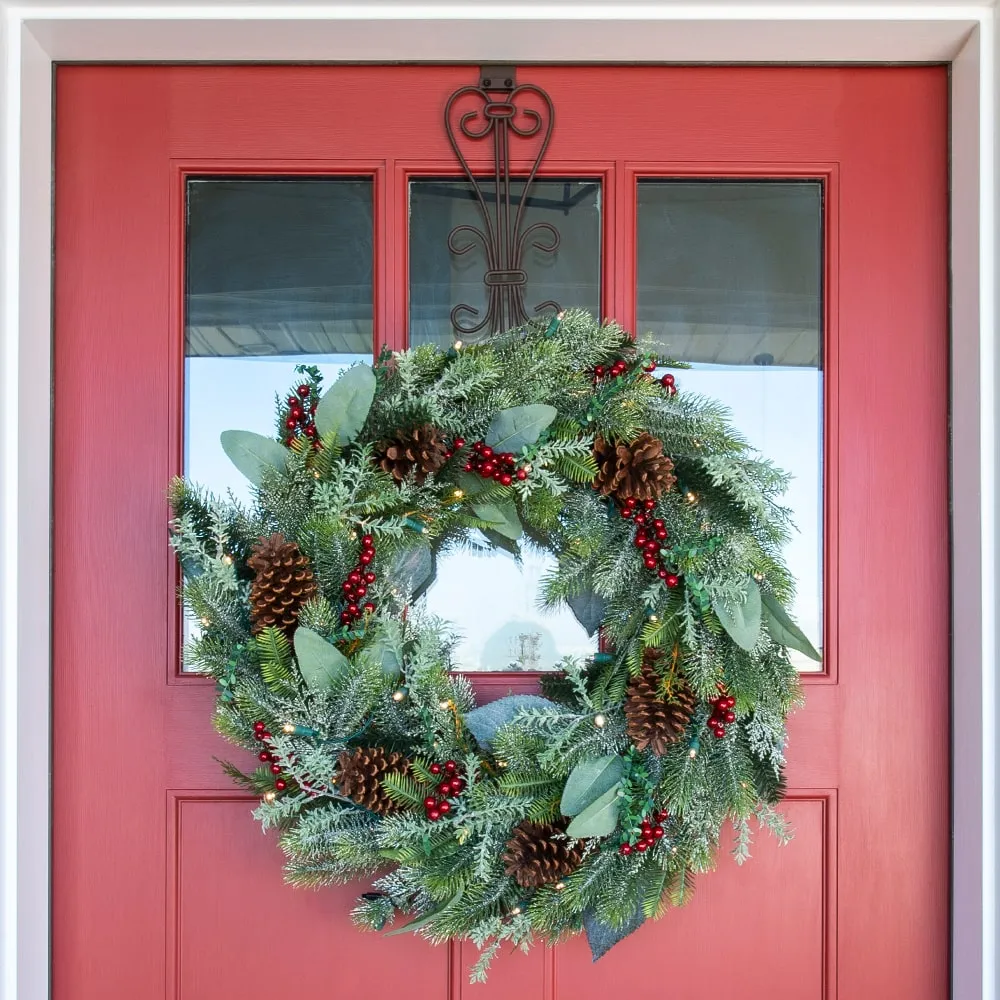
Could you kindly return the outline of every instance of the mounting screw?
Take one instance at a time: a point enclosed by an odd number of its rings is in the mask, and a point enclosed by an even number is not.
[[[513,83],[512,79],[508,77],[504,81],[504,86],[506,89],[510,89],[513,87]]]
[[[488,88],[492,85],[492,80],[489,78],[485,78],[483,81],[483,86],[484,88]]]

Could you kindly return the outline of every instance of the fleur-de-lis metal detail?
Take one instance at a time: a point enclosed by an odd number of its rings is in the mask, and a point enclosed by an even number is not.
[[[481,332],[498,333],[530,320],[525,307],[526,273],[522,264],[528,247],[553,255],[560,246],[560,235],[553,225],[540,221],[523,229],[524,213],[530,190],[550,142],[554,124],[554,109],[551,99],[538,85],[516,83],[512,67],[484,67],[478,84],[461,87],[450,96],[445,109],[445,130],[455,154],[470,183],[482,217],[482,228],[467,224],[456,225],[448,235],[448,247],[455,256],[467,254],[478,245],[484,249],[487,267],[483,277],[487,293],[487,309],[482,317],[478,308],[464,303],[454,306],[449,317],[456,335],[471,339]],[[474,142],[492,140],[495,196],[492,208],[460,145],[463,138]],[[515,206],[511,188],[511,142],[522,139],[536,141],[536,154],[527,174],[519,176],[524,185]],[[544,301],[533,308],[536,314],[549,309],[559,311],[560,307],[555,301]]]

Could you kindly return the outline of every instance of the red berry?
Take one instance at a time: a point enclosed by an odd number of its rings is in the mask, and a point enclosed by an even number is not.
[[[625,502],[625,506],[629,508],[633,508],[637,506],[638,500],[634,497],[628,497]]]
[[[662,529],[665,527],[665,523],[663,519],[656,518],[653,523],[655,529]]]
[[[644,544],[645,549],[648,553],[653,554],[658,553],[660,547],[658,541],[654,540],[650,540]]]
[[[461,778],[454,778],[450,783],[454,794],[460,794],[466,788],[466,782]]]
[[[471,462],[467,462],[463,467],[464,471],[469,472],[475,471],[473,465]]]
[[[285,439],[285,443],[287,447],[291,447],[294,441],[294,437],[288,437]]]
[[[464,438],[460,437],[456,437],[453,442],[453,446],[457,449],[462,448],[465,444]]]
[[[633,514],[633,509],[628,507],[621,509],[621,514],[622,518],[626,519],[630,519]]]
[[[656,559],[648,555],[644,560],[644,564],[647,569],[656,569],[657,565]]]
[[[363,584],[359,584],[355,589],[355,593],[357,597],[362,597],[366,596],[367,592],[367,587]]]
[[[732,723],[736,721],[736,714],[730,710],[726,712],[724,718],[726,723]]]
[[[664,822],[668,817],[669,813],[665,809],[659,811],[656,815],[656,819],[658,823]]]
[[[267,728],[264,722],[260,720],[254,722],[253,727],[256,732],[262,732]]]
[[[441,765],[438,763],[433,763],[429,766],[429,770],[432,775],[437,775],[441,773],[442,769]]]
[[[317,430],[314,425],[310,425],[305,428],[305,432],[306,436],[312,439],[316,438],[317,434]]]
[[[643,370],[648,373],[654,372],[657,366],[655,361],[651,361],[646,365],[644,366]]]
[[[664,828],[658,824],[653,830],[653,837],[656,839],[661,839],[664,835]]]
[[[303,384],[297,388],[297,392],[300,397],[305,398],[309,396],[311,391],[309,385]]]
[[[649,845],[645,840],[641,840],[635,845],[635,849],[639,852],[644,852],[648,849]]]
[[[495,464],[491,461],[487,461],[480,467],[479,471],[482,476],[486,478],[491,478],[496,470]]]
[[[680,581],[679,577],[674,574],[668,574],[665,579],[666,586],[670,588],[675,588],[679,585]]]
[[[656,501],[652,499],[648,499],[644,501],[644,505],[645,509],[650,511],[654,509],[656,505]]]
[[[345,611],[341,613],[340,618],[341,623],[345,625],[351,621],[351,616]]]
[[[353,616],[357,615],[359,611],[358,604],[352,603],[348,605],[346,610]]]
[[[481,448],[480,452],[484,458],[488,459],[492,457],[494,453],[492,447],[484,444]]]
[[[666,540],[668,536],[668,532],[664,529],[657,529],[655,533],[655,537],[659,540]]]
[[[646,547],[647,541],[646,535],[638,534],[634,540],[634,544],[636,548],[643,549]]]
[[[665,580],[668,575],[667,571],[661,567],[658,571],[659,578]]]
[[[441,814],[447,814],[450,810],[451,807],[449,801],[442,801],[437,807]]]
[[[437,803],[436,798],[430,796],[424,799],[424,805],[425,809],[431,809],[436,807]]]
[[[261,735],[264,740],[269,740],[272,738],[272,734],[268,731],[264,730]]]
[[[644,514],[640,512],[635,514],[634,517],[635,523],[640,524],[645,524],[646,518]]]
[[[290,430],[294,430],[297,425],[297,422],[294,417],[290,416],[286,419],[285,424],[286,428]]]
[[[289,406],[293,408],[297,408],[299,404],[299,399],[295,396],[289,396],[287,399]]]
[[[715,729],[714,734],[716,738],[723,738],[726,734],[725,727],[720,725]]]
[[[366,550],[361,553],[359,558],[359,562],[363,565],[367,565],[371,562],[374,557],[372,550]]]
[[[281,768],[280,764],[275,763],[270,766],[271,773],[276,775],[281,773]]]
[[[258,756],[259,760],[263,762],[268,762],[270,759],[270,753],[267,751],[261,751]]]
[[[598,378],[603,377],[605,370],[604,366],[600,365],[596,365],[594,369],[594,376]]]
[[[371,571],[367,571],[364,575],[364,579],[367,584],[373,584],[376,580],[376,574]]]
[[[427,818],[432,821],[436,821],[440,819],[441,813],[438,808],[434,808],[427,811]]]
[[[661,382],[664,386],[671,387],[675,385],[675,376],[671,373],[667,373],[661,378]]]
[[[726,702],[726,707],[731,708],[735,708],[736,700],[734,696],[728,695],[725,700]]]
[[[373,548],[374,544],[373,536],[369,534],[365,534],[361,540],[362,547],[368,549]]]
[[[646,820],[641,822],[640,827],[641,833],[645,834],[652,831],[652,826],[650,822]]]
[[[483,445],[483,441],[476,441],[472,447],[474,452],[481,453]]]
[[[281,791],[286,790],[287,784],[284,780],[279,778],[274,783],[276,791]]]
[[[449,760],[445,762],[444,767],[445,771],[449,774],[454,774],[457,769],[457,763],[453,760]]]
[[[522,468],[517,470],[516,474],[516,478],[522,481],[527,479],[528,474],[525,469]]]
[[[375,610],[375,604],[369,601],[363,605],[363,609],[365,613],[372,614]]]
[[[627,856],[631,854],[633,849],[631,845],[627,843],[623,843],[619,848],[619,853],[624,856]]]
[[[512,483],[512,476],[505,473],[500,477],[500,481],[502,485],[506,486],[510,486]]]
[[[451,782],[447,780],[441,782],[437,787],[438,793],[443,796],[449,796],[451,793]]]

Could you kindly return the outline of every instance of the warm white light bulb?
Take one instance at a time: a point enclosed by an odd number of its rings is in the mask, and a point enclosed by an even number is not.
[[[606,721],[606,717],[602,714],[597,714],[594,718],[594,723],[596,727],[601,728],[605,727]]]

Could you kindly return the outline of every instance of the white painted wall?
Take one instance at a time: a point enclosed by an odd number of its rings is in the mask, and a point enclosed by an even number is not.
[[[26,400],[37,400],[50,371],[51,65],[63,60],[352,61],[952,62],[953,270],[954,685],[955,704],[954,1000],[998,1000],[996,976],[997,839],[996,536],[996,253],[996,61],[999,43],[992,6],[947,0],[876,4],[856,0],[701,3],[492,0],[377,0],[349,5],[307,0],[294,5],[221,2],[211,5],[71,0],[55,5],[29,0],[17,5],[0,0],[0,524],[0,989],[0,1000],[41,1000],[48,995],[49,553],[49,425],[27,414]]]

